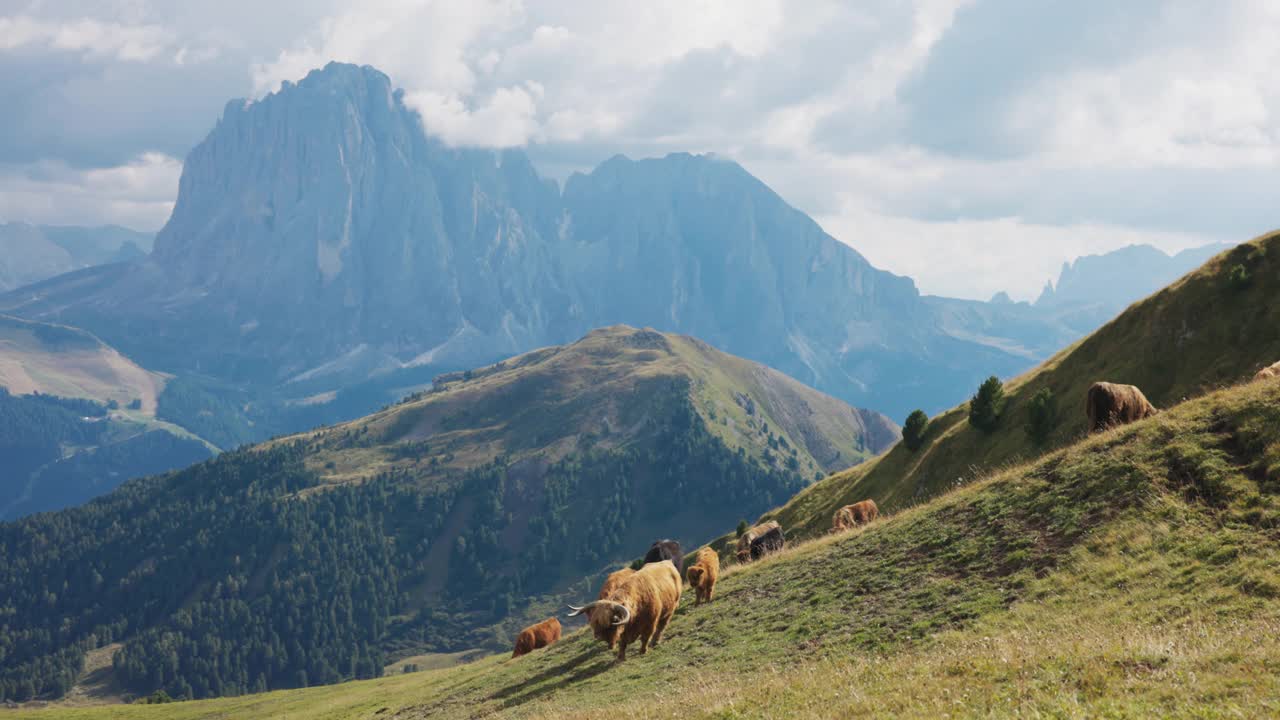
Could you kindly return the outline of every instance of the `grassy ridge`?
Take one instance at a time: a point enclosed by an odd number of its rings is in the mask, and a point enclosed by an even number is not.
[[[151,708],[136,706],[41,712],[37,717],[198,718],[208,717],[443,718],[485,716],[568,718],[618,717],[619,711],[644,705],[648,717],[778,717],[990,715],[1005,716],[1221,716],[1280,713],[1280,445],[1280,382],[1228,388],[1184,404],[1150,420],[1099,435],[1037,461],[983,478],[859,531],[821,538],[759,563],[727,572],[714,603],[695,608],[687,596],[661,648],[618,665],[581,631],[549,649],[515,661],[497,656],[468,666],[331,687]]]
[[[688,378],[691,401],[711,432],[733,450],[774,458],[771,462],[810,479],[823,472],[846,468],[873,456],[896,441],[899,432],[892,422],[877,413],[855,409],[759,364],[723,353],[693,338],[619,325],[595,330],[574,344],[540,349],[480,369],[442,376],[435,389],[361,419],[274,442],[289,442],[299,437],[322,441],[322,446],[308,458],[309,467],[333,482],[359,481],[388,470],[404,470],[420,477],[438,477],[486,463],[499,456],[555,460],[578,448],[619,446],[643,427],[646,414],[635,412],[635,391],[654,378]],[[434,453],[436,462],[424,467],[419,458]],[[795,466],[785,465],[787,455],[795,455]]]
[[[1064,350],[1039,367],[1005,384],[1008,401],[999,429],[988,435],[968,425],[966,404],[931,419],[923,447],[913,452],[900,444],[873,461],[825,479],[766,517],[779,520],[791,533],[812,534],[828,530],[831,516],[839,506],[871,497],[887,512],[897,511],[934,496],[952,486],[1082,439],[1086,430],[1084,401],[1088,385],[1101,380],[1139,385],[1156,406],[1164,408],[1199,394],[1249,378],[1256,370],[1280,358],[1280,253],[1280,233],[1268,234],[1224,252],[1174,284],[1141,301],[1085,339]],[[1052,432],[1044,445],[1035,445],[1024,430],[1028,401],[1044,387],[1052,391],[1057,403]],[[1246,279],[1234,277],[1243,267]]]

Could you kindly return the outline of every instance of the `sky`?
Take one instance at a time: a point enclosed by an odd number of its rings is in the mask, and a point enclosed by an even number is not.
[[[1051,0],[648,0],[644,3],[591,0],[270,0],[0,0],[0,220],[61,224],[118,224],[150,231],[162,226],[173,206],[184,155],[210,131],[228,99],[263,96],[331,60],[371,64],[389,74],[430,133],[456,146],[525,147],[542,173],[561,179],[621,152],[636,159],[675,151],[712,152],[732,158],[879,267],[913,277],[923,292],[982,299],[1004,289],[1016,299],[1033,299],[1067,260],[1137,242],[1171,251],[1218,241],[1242,241],[1276,226],[1280,165],[1280,2],[1256,1]]]

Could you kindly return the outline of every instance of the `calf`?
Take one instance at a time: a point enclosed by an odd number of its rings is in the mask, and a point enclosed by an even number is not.
[[[553,617],[528,627],[521,631],[516,640],[514,651],[512,657],[519,657],[535,650],[555,643],[560,639],[562,628],[558,619]]]
[[[694,564],[686,571],[690,586],[695,590],[696,599],[695,604],[712,601],[714,597],[714,590],[718,577],[720,563],[718,554],[710,548],[702,548],[696,555]]]
[[[873,500],[867,499],[841,508],[833,515],[832,532],[838,532],[869,523],[878,518],[879,513],[877,505]]]

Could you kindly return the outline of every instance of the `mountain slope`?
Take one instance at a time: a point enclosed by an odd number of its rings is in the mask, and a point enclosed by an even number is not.
[[[1280,293],[1280,233],[1271,233],[1226,251],[1170,286],[1137,303],[1103,327],[1030,372],[1006,383],[1007,404],[999,429],[990,436],[968,425],[966,404],[931,419],[923,447],[913,452],[901,445],[868,464],[817,483],[772,515],[791,528],[817,534],[829,528],[831,514],[843,504],[872,497],[886,510],[896,511],[993,469],[1030,458],[1078,439],[1086,432],[1085,397],[1089,385],[1100,380],[1138,385],[1157,407],[1165,407],[1223,385],[1238,382],[1280,358],[1280,308],[1273,299]],[[1023,429],[1030,398],[1047,387],[1057,401],[1049,435],[1043,446],[1036,445]]]
[[[688,592],[661,645],[618,666],[602,645],[571,623],[561,643],[519,659],[500,655],[457,668],[334,686],[147,708],[130,706],[80,711],[41,710],[38,717],[117,718],[311,717],[318,718],[611,718],[643,711],[646,717],[819,717],[1060,716],[1159,717],[1270,716],[1280,711],[1275,658],[1280,651],[1280,557],[1275,530],[1280,514],[1280,382],[1232,387],[1177,406],[1158,417],[1096,436],[1027,464],[989,476],[863,529],[830,536],[723,575],[714,603],[695,607]]]
[[[74,328],[26,321],[18,318],[0,315],[0,384],[14,394],[40,394],[89,399],[103,404],[114,403],[121,407],[136,404],[140,413],[154,417],[158,397],[164,388],[164,376],[147,371],[88,333]]]
[[[0,521],[77,504],[108,491],[128,478],[162,472],[208,458],[214,449],[180,427],[156,419],[157,398],[165,385],[165,377],[145,370],[82,330],[0,316],[0,465]]]
[[[89,266],[139,259],[150,251],[154,235],[114,226],[90,227],[32,225],[24,223],[9,222],[0,225],[0,291],[5,291]]]
[[[237,386],[283,389],[291,401],[313,398],[376,376],[402,387],[423,383],[436,373],[484,364],[544,345],[568,342],[596,327],[619,323],[692,334],[726,350],[777,368],[851,403],[900,416],[918,404],[941,408],[986,373],[1020,371],[1029,361],[993,332],[964,334],[942,324],[910,280],[875,268],[732,161],[685,154],[634,162],[618,156],[558,187],[538,175],[523,152],[450,149],[422,132],[420,121],[385,75],[371,68],[333,63],[259,101],[231,101],[211,133],[187,157],[174,211],[145,261],[85,270],[0,296],[0,311],[86,328],[145,365],[182,377],[194,374]]]
[[[74,683],[84,651],[123,640],[114,671],[131,692],[204,696],[324,683],[379,674],[391,657],[505,646],[508,629],[532,597],[555,596],[644,551],[655,537],[674,537],[691,546],[786,499],[822,471],[849,465],[897,440],[897,428],[881,416],[849,407],[757,364],[730,357],[690,338],[616,326],[591,333],[574,345],[541,349],[477,371],[440,378],[434,388],[364,419],[231,452],[177,473],[135,481],[83,507],[0,526],[0,553],[14,561],[0,569],[1,606],[11,609],[0,637],[0,689],[4,697],[24,700],[36,694],[62,694]]]

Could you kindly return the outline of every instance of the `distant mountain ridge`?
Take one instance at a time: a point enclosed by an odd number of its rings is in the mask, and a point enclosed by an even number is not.
[[[1215,255],[1231,247],[1230,243],[1215,243],[1189,249],[1170,255],[1150,245],[1130,245],[1107,253],[1082,256],[1064,264],[1056,282],[1048,283],[1034,304],[1035,308],[1062,322],[1081,334],[1088,333],[1116,315],[1129,305],[1169,285],[1179,278],[1199,267]]]
[[[727,351],[760,361],[852,403],[900,415],[919,405],[936,407],[990,373],[1009,374],[1025,366],[1027,360],[978,334],[963,337],[944,327],[909,279],[878,270],[736,164],[709,156],[677,155],[635,162],[619,156],[567,181],[563,191],[537,174],[523,152],[451,149],[427,135],[385,75],[371,68],[333,63],[256,102],[232,101],[209,136],[187,157],[174,212],[147,260],[83,271],[0,296],[0,311],[86,327],[149,366],[180,375],[193,373],[314,396],[374,376],[399,374],[402,386],[424,382],[437,372],[479,365],[540,346],[567,342],[595,327],[622,323],[693,334]]]
[[[154,235],[115,226],[86,227],[39,225],[18,222],[0,223],[0,291],[5,291],[78,269],[106,263],[137,260],[150,251]]]

